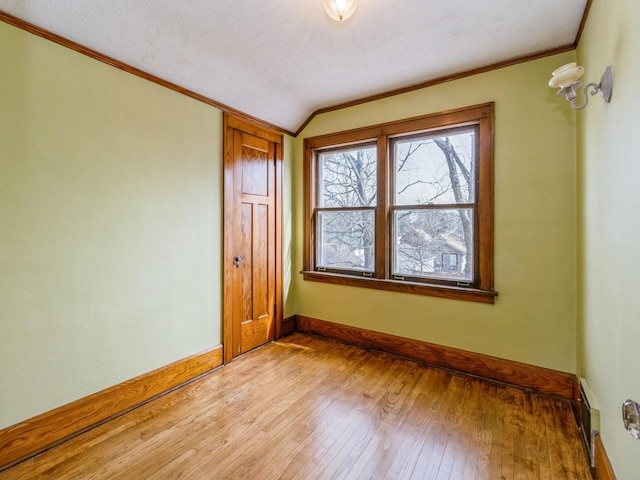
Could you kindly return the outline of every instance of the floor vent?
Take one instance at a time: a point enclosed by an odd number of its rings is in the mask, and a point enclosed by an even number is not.
[[[580,378],[580,426],[586,446],[589,453],[591,466],[595,468],[595,444],[594,446],[595,435],[599,433],[600,423],[600,415],[599,408],[594,395],[590,388],[586,379]]]

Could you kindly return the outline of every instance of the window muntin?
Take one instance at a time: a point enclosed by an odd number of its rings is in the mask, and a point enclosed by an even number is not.
[[[491,303],[497,295],[493,288],[493,142],[494,107],[491,103],[384,124],[304,139],[305,171],[305,208],[304,279],[323,282]],[[324,155],[344,151],[356,151],[368,148],[376,151],[376,176],[373,175],[373,155],[369,154],[370,161],[368,196],[360,196],[358,201],[345,201],[347,188],[342,196],[328,191],[325,185],[337,183],[322,172],[327,165]],[[337,261],[322,250],[339,248],[334,239],[334,246],[324,244],[327,229],[319,230],[319,226],[326,223],[329,213],[346,212],[341,221],[355,225],[363,220],[347,217],[367,211],[367,227],[373,238],[365,261],[364,234],[347,250],[352,257],[350,261]],[[409,230],[443,216],[450,220],[441,229],[422,236],[423,243],[409,243]],[[409,254],[422,254],[423,262],[415,266],[400,258]],[[446,157],[442,148],[448,142],[458,155]],[[430,167],[420,167],[421,159],[427,154],[432,158]],[[397,168],[396,159],[408,160],[404,168]],[[456,165],[455,175],[451,175],[448,160]],[[407,155],[417,148],[418,155]]]

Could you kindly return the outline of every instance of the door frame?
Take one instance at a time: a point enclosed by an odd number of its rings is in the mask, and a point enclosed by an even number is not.
[[[234,345],[233,330],[233,318],[231,304],[233,296],[231,292],[233,260],[235,256],[233,233],[235,229],[228,225],[226,219],[234,219],[234,172],[233,143],[234,131],[238,130],[267,140],[274,143],[275,149],[275,280],[275,310],[274,317],[275,339],[281,338],[283,333],[282,327],[283,313],[283,287],[282,215],[283,143],[283,134],[245,119],[225,112],[223,116],[223,154],[224,158],[223,175],[223,286],[223,360],[225,364],[231,362],[233,358]]]

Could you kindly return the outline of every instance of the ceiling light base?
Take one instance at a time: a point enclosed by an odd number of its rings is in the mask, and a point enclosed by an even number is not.
[[[329,17],[338,22],[342,22],[348,20],[356,11],[358,4],[357,0],[324,0],[323,3],[325,11]]]

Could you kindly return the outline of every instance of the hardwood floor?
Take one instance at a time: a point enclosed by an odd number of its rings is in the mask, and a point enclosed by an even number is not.
[[[442,370],[428,368],[408,361],[298,333],[249,353],[217,371],[1,473],[0,479],[230,479],[470,479],[474,480],[529,479],[591,479],[587,458],[569,404],[555,399]]]

